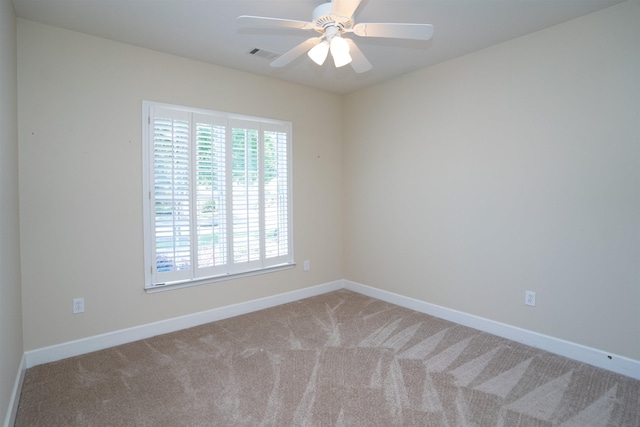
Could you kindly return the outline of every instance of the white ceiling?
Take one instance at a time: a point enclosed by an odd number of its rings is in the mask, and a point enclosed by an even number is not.
[[[254,15],[310,21],[312,10],[324,0],[13,0],[17,16],[23,18],[126,43],[245,71],[277,78],[336,93],[347,93],[375,83],[552,26],[619,3],[624,0],[363,0],[354,16],[355,22],[379,22],[428,23],[434,25],[434,35],[430,41],[418,41],[352,37],[374,67],[370,72],[357,75],[348,65],[337,70],[330,59],[322,66],[317,66],[305,54],[283,69],[270,68],[269,60],[247,53],[255,47],[281,54],[308,38],[317,35],[314,31],[240,28],[234,19],[240,15]]]

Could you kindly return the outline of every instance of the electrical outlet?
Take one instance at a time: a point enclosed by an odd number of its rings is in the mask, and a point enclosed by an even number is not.
[[[525,304],[529,306],[535,306],[536,304],[536,293],[532,291],[525,291]]]
[[[84,298],[76,298],[74,299],[73,300],[73,314],[77,314],[82,313],[85,311]]]
[[[304,263],[304,271],[309,271],[310,269],[310,264],[309,260],[305,260]]]

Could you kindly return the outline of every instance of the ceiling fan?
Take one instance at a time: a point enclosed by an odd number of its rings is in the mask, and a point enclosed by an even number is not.
[[[314,9],[311,22],[277,18],[244,15],[237,18],[237,22],[242,25],[258,27],[296,29],[316,31],[321,36],[311,37],[275,59],[270,65],[276,68],[284,67],[306,52],[315,63],[322,66],[330,51],[336,67],[341,67],[349,63],[357,74],[371,70],[372,66],[353,40],[342,36],[351,33],[361,37],[371,37],[422,40],[429,40],[433,33],[433,26],[428,24],[402,23],[354,23],[353,15],[362,0],[334,0],[318,6]]]

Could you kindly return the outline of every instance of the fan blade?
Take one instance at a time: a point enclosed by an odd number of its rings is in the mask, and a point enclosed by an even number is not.
[[[352,58],[352,62],[350,64],[356,73],[363,73],[368,71],[372,69],[372,66],[362,52],[358,47],[354,41],[348,38],[344,38],[347,42],[350,48],[349,52]]]
[[[395,38],[405,39],[428,40],[433,36],[433,26],[429,24],[386,23],[361,23],[356,25],[349,31],[354,33],[359,36],[364,37],[372,37]]]
[[[284,67],[297,58],[305,53],[309,50],[314,46],[322,41],[323,37],[314,37],[306,40],[280,56],[270,64],[271,67],[278,68]]]
[[[236,18],[236,22],[244,26],[258,27],[275,28],[284,28],[301,29],[305,30],[310,29],[314,29],[315,27],[314,23],[309,22],[293,20],[266,17],[242,15]]]
[[[351,18],[362,0],[333,0],[331,9],[330,13],[333,15],[336,15],[348,18]]]

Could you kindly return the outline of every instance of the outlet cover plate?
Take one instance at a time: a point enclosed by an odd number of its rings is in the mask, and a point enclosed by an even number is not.
[[[535,306],[536,304],[536,293],[533,291],[525,291],[525,304],[529,306]]]
[[[73,314],[77,314],[82,313],[85,311],[84,302],[84,298],[77,298],[73,299]]]

